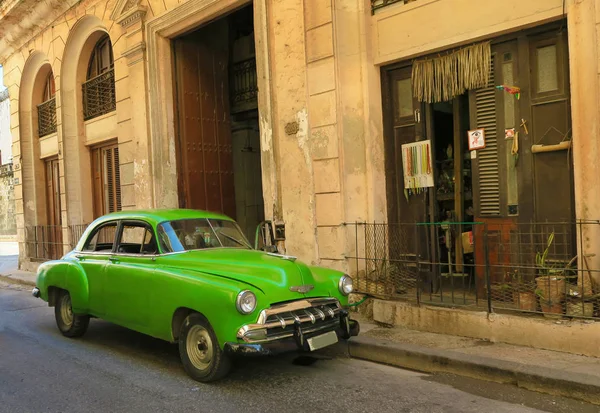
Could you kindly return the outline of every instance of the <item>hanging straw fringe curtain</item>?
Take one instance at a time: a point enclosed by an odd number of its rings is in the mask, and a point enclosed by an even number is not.
[[[415,61],[412,70],[412,80],[414,95],[419,101],[431,103],[448,101],[470,89],[475,89],[487,86],[489,82],[491,59],[491,42],[484,42],[457,50],[447,55],[434,58]]]

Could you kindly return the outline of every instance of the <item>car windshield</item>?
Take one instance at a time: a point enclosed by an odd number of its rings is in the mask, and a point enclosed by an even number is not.
[[[196,219],[186,219],[166,222],[159,225],[158,230],[159,239],[162,249],[165,253],[221,247],[251,249],[251,246],[236,223],[228,220],[198,218]]]

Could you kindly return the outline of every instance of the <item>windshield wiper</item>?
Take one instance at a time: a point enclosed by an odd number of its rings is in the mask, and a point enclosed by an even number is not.
[[[244,247],[249,248],[249,246],[243,242],[227,234],[223,233],[220,231],[217,232],[218,235],[222,235],[234,242]]]

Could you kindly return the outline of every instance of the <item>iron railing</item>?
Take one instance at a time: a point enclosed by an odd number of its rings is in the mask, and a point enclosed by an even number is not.
[[[371,0],[371,8],[372,14],[374,14],[376,10],[380,9],[392,4],[399,3],[404,3],[404,4],[412,2],[417,0]]]
[[[115,84],[114,69],[111,69],[89,80],[82,85],[83,93],[84,120],[88,120],[111,112],[116,109],[116,103]]]
[[[30,259],[39,260],[51,260],[60,258],[63,254],[64,249],[62,231],[62,226],[40,225],[35,226],[28,226],[25,228],[26,246],[26,254]]]
[[[74,249],[85,231],[89,225],[90,224],[81,224],[77,225],[71,225],[68,227],[71,241],[69,245],[70,249]]]
[[[57,132],[57,126],[56,105],[55,98],[53,98],[37,106],[38,114],[38,133],[40,138]]]
[[[600,222],[580,221],[557,223],[500,224],[463,222],[402,224],[352,223],[356,239],[355,254],[349,258],[355,270],[357,292],[389,299],[402,299],[435,305],[461,306],[494,311],[506,311],[522,313],[539,313],[549,317],[600,318],[600,266],[594,266],[594,251],[586,251],[583,239],[600,232]]]
[[[61,257],[66,249],[70,250],[74,249],[77,243],[83,234],[89,224],[82,224],[78,225],[71,225],[67,227],[70,237],[70,243],[63,239],[63,226],[46,225],[26,226],[25,232],[26,256],[31,259],[41,261],[57,259]]]
[[[232,65],[231,79],[230,84],[230,93],[231,109],[232,113],[258,108],[258,104],[257,100],[258,92],[256,68],[256,60],[253,58]]]

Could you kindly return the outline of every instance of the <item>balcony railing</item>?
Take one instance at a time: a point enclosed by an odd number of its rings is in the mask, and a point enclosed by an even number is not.
[[[399,3],[404,3],[404,4],[412,2],[417,0],[371,0],[371,6],[372,14],[374,14],[376,10],[380,9],[392,4]]]
[[[57,132],[57,124],[56,107],[55,98],[53,98],[37,106],[38,112],[38,129],[40,138],[51,134]]]
[[[234,64],[232,68],[230,89],[231,109],[232,113],[240,112],[258,108],[257,98],[258,94],[256,67],[256,60],[253,58]]]
[[[84,120],[88,120],[111,112],[116,109],[115,83],[114,74],[114,68],[104,73],[89,80],[83,84],[83,94]]]

